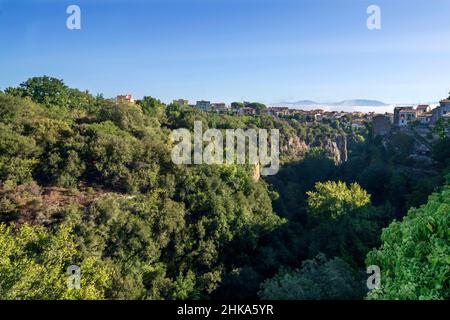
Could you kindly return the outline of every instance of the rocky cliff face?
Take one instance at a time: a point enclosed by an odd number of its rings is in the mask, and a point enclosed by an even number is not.
[[[308,151],[313,147],[318,147],[324,149],[335,161],[337,165],[346,161],[348,157],[347,146],[347,140],[346,136],[337,135],[331,138],[318,138],[313,141],[306,142],[298,137],[293,137],[289,138],[286,142],[281,144],[281,153],[289,159],[297,159],[305,156]]]
[[[343,162],[346,162],[348,158],[347,143],[347,138],[344,136],[335,136],[334,139],[326,139],[323,148],[329,152],[330,152],[330,155],[334,158],[336,163],[339,164]]]

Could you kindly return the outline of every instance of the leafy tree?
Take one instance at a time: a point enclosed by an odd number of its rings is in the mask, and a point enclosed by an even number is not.
[[[411,153],[412,153],[414,145],[414,137],[405,133],[395,133],[391,138],[389,143],[391,148],[393,148],[392,152],[396,154],[395,160],[399,163],[406,163],[405,158],[406,160]]]
[[[324,150],[317,148],[311,148],[302,161],[287,164],[281,167],[279,173],[275,176],[266,178],[280,195],[279,199],[274,202],[274,206],[278,213],[292,221],[300,220],[303,224],[307,223],[306,209],[307,203],[305,197],[306,192],[312,189],[317,181],[325,181],[333,178],[336,173],[336,167],[334,161],[328,156]]]
[[[379,205],[383,203],[386,198],[386,193],[389,189],[388,188],[391,178],[392,173],[390,172],[389,167],[382,163],[375,163],[377,164],[372,164],[363,169],[358,178],[360,185],[371,195],[372,195],[371,199],[375,205]]]
[[[388,205],[380,207],[365,206],[347,214],[336,220],[323,221],[319,224],[314,226],[305,233],[306,242],[308,245],[307,249],[308,257],[311,258],[322,252],[329,256],[338,256],[344,259],[346,262],[355,267],[364,265],[364,258],[369,251],[380,244],[379,238],[383,227],[387,225],[394,216],[393,209]]]
[[[381,238],[383,243],[380,248],[372,251],[367,255],[366,265],[378,265],[381,270],[381,289],[370,291],[368,298],[373,299],[450,299],[450,187],[446,186],[440,193],[436,193],[431,196],[426,204],[419,208],[412,208],[402,222],[395,222],[383,231]]]
[[[144,113],[156,118],[161,119],[164,114],[165,109],[165,105],[159,100],[152,97],[145,96],[142,100],[138,101],[138,103],[141,107]]]
[[[245,106],[245,104],[241,102],[232,102],[231,105],[231,107],[236,109],[240,108],[244,108]]]
[[[339,258],[327,260],[324,255],[318,255],[316,259],[304,261],[300,270],[295,271],[281,270],[274,278],[266,280],[262,285],[259,294],[260,298],[264,300],[331,300],[360,299],[364,294],[364,283],[350,267],[349,265]]]
[[[370,197],[367,192],[360,187],[357,183],[352,183],[349,188],[345,183],[340,181],[338,182],[329,181],[324,183],[318,182],[315,187],[315,191],[307,192],[308,198],[308,210],[312,216],[328,219],[337,219],[351,212],[356,209],[364,206],[370,204]]]
[[[177,233],[182,231],[185,225],[183,205],[172,201],[159,199],[157,193],[150,195],[127,198],[112,194],[95,202],[86,212],[78,211],[68,212],[65,219],[76,224],[83,242],[80,250],[85,255],[91,252],[109,261],[114,271],[111,276],[112,284],[108,292],[108,297],[123,299],[134,299],[145,298],[154,299],[169,298],[176,292],[175,283],[183,278],[185,274],[177,272],[172,279],[167,266],[161,258],[162,250],[168,246],[172,237]]]
[[[263,103],[253,102],[248,102],[244,103],[246,107],[247,107],[258,110],[259,111],[267,108],[266,105],[262,104]]]
[[[450,120],[448,119],[440,118],[442,119],[439,119],[433,128],[432,131],[439,136],[441,144],[446,141],[448,142],[448,139],[446,131],[449,130],[450,130]]]
[[[28,182],[33,180],[32,175],[32,171],[38,163],[37,157],[39,156],[40,150],[33,138],[24,136],[16,133],[10,125],[5,125],[0,123],[0,181],[13,185]]]
[[[35,299],[51,300],[56,299],[103,299],[109,276],[107,269],[101,265],[97,259],[92,256],[81,260],[77,255],[77,244],[73,233],[69,226],[61,226],[54,233],[49,231],[45,227],[24,225],[17,229],[0,224],[0,250],[2,254],[0,258],[0,299],[10,300]],[[71,288],[67,285],[68,277],[67,268],[72,265],[78,265],[81,269],[81,281],[80,289]]]
[[[22,97],[30,97],[34,101],[49,107],[67,107],[69,96],[68,92],[69,88],[65,85],[63,81],[55,78],[51,78],[47,76],[41,77],[34,77],[20,84],[20,86],[16,88],[7,88],[5,91],[6,93]]]
[[[5,93],[15,96],[22,97],[29,97],[35,102],[43,105],[48,108],[55,108],[90,109],[94,110],[95,108],[103,103],[103,98],[99,96],[95,98],[87,91],[81,91],[77,89],[73,89],[64,84],[63,80],[58,79],[46,76],[41,77],[33,77],[22,83],[21,83],[19,87],[11,87],[6,89]]]

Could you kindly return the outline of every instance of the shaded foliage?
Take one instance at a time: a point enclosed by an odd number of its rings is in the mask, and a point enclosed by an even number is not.
[[[328,260],[321,254],[315,260],[307,260],[302,263],[301,269],[296,271],[282,270],[274,277],[265,281],[262,286],[259,296],[264,300],[337,300],[358,299],[365,293],[364,284],[361,275],[355,274],[351,267],[339,258]]]
[[[395,222],[383,231],[381,238],[383,243],[379,249],[371,251],[367,256],[367,265],[378,265],[381,270],[381,288],[370,292],[368,296],[371,299],[411,299],[415,300],[434,299],[450,299],[450,189],[447,185],[441,192],[433,194],[429,199],[427,203],[419,208],[410,209],[407,216],[400,222]]]
[[[316,123],[301,117],[279,118],[265,115],[251,116],[210,113],[175,104],[166,105],[153,97],[145,97],[136,103],[120,103],[68,87],[60,80],[46,77],[31,79],[0,94],[0,274],[9,276],[0,278],[0,299],[144,299],[259,298],[284,299],[347,299],[362,298],[360,275],[366,255],[372,248],[379,247],[381,230],[395,218],[401,219],[411,206],[419,207],[444,179],[439,173],[448,165],[448,141],[442,139],[432,152],[437,164],[426,173],[416,169],[417,163],[409,158],[413,142],[408,135],[396,134],[387,142],[369,135],[370,127],[354,128],[349,117]],[[201,121],[204,129],[280,129],[282,168],[277,176],[255,180],[253,166],[227,165],[178,166],[171,162],[171,129],[182,128],[192,129],[195,121]],[[416,265],[427,270],[427,278],[417,280],[426,288],[419,295],[417,287],[404,289],[402,283],[394,279],[386,284],[383,294],[371,293],[372,298],[388,296],[443,298],[449,286],[439,282],[433,290],[428,281],[431,275],[441,279],[442,263],[442,248],[434,233],[448,222],[448,215],[436,217],[426,206],[411,214],[419,217],[424,210],[431,216],[423,229],[421,220],[403,224],[424,248],[416,256],[429,253],[437,259],[420,258]],[[85,277],[82,291],[69,291],[65,285],[67,265],[79,264]],[[379,259],[387,269],[392,267],[391,255],[402,267],[413,247],[399,248],[398,255],[384,254],[385,246],[367,259]],[[336,158],[337,141],[347,139],[350,159],[340,165]],[[384,243],[395,243],[389,230],[383,237]],[[252,103],[250,107],[265,108],[262,104]],[[324,260],[322,253],[333,259]]]

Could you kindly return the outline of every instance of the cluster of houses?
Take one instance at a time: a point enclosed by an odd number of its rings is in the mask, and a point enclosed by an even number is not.
[[[363,127],[365,123],[372,122],[374,133],[382,135],[388,133],[393,127],[406,127],[413,124],[417,124],[425,126],[434,125],[440,118],[450,119],[450,99],[445,99],[441,101],[439,106],[433,109],[430,105],[406,106],[395,107],[393,113],[388,113],[381,115],[376,113],[325,111],[320,109],[314,110],[305,110],[291,109],[287,107],[279,107],[257,108],[255,103],[243,102],[245,103],[234,103],[230,105],[223,103],[213,103],[203,100],[197,101],[195,105],[191,105],[188,100],[183,99],[173,100],[173,103],[183,106],[195,108],[203,111],[223,113],[231,113],[243,115],[269,115],[279,117],[284,117],[295,116],[309,122],[321,122],[325,120],[340,119],[344,117],[351,119],[351,125],[356,128]],[[130,93],[126,95],[117,96],[116,101],[122,103],[134,103],[135,101]]]
[[[179,99],[172,102],[181,106],[188,106],[204,111],[208,111],[222,113],[232,113],[244,115],[255,115],[266,114],[280,116],[286,116],[293,113],[298,110],[292,110],[288,108],[282,107],[275,107],[271,108],[259,109],[251,107],[251,103],[245,102],[237,106],[232,104],[230,106],[224,103],[211,103],[210,101],[200,100],[202,101],[197,101],[195,105],[191,105],[188,100]]]
[[[194,104],[189,104],[189,100],[179,99],[172,102],[181,106],[187,106],[204,111],[223,113],[231,113],[243,115],[269,115],[279,117],[300,116],[307,121],[315,121],[320,122],[327,119],[338,119],[349,115],[353,117],[354,123],[357,126],[363,124],[363,118],[366,119],[370,115],[359,112],[347,113],[349,112],[325,111],[320,109],[312,110],[307,110],[291,109],[287,107],[278,107],[256,108],[254,103],[247,102],[239,103],[234,103],[230,105],[226,105],[225,103],[213,103],[204,100],[198,101]]]
[[[353,127],[363,127],[365,122],[370,121],[375,115],[375,113],[325,111],[321,109],[307,110],[291,109],[287,107],[275,107],[259,108],[255,107],[256,103],[245,102],[241,103],[232,103],[230,106],[225,103],[211,103],[211,101],[201,100],[196,102],[196,104],[190,104],[188,100],[184,99],[173,100],[173,103],[182,106],[189,107],[204,111],[222,113],[231,113],[241,115],[266,115],[278,117],[293,117],[308,122],[321,122],[326,120],[339,119],[346,117],[350,117]],[[126,95],[121,95],[116,97],[116,101],[119,103],[136,103],[131,93]]]
[[[211,103],[210,101],[200,100],[202,101],[197,101],[195,105],[191,105],[188,100],[179,99],[172,102],[181,106],[188,106],[204,111],[216,112],[221,113],[232,113],[244,115],[258,115],[265,114],[279,116],[286,116],[294,113],[299,110],[293,110],[286,107],[274,107],[259,109],[252,107],[252,103],[245,102],[241,104],[237,105],[228,105],[224,103]]]
[[[433,108],[429,105],[408,106],[394,107],[394,114],[377,115],[374,117],[372,122],[373,126],[373,131],[375,135],[385,135],[394,127],[401,128],[405,128],[411,125],[418,125],[425,127],[433,126],[440,119],[446,119],[450,120],[450,99],[445,99],[440,101],[439,107]]]
[[[412,124],[429,125],[435,124],[439,119],[444,118],[450,119],[450,99],[445,99],[440,101],[440,105],[433,109],[428,105],[418,105],[415,109],[413,106],[401,107],[394,107],[394,113],[392,119],[392,124],[397,127],[405,127]]]
[[[415,109],[413,106],[403,107],[398,107],[394,108],[393,121],[393,125],[399,127],[405,127],[412,124],[429,125],[435,124],[438,120],[442,118],[446,119],[450,119],[450,99],[445,99],[440,101],[440,105],[433,109],[428,105],[418,105]]]

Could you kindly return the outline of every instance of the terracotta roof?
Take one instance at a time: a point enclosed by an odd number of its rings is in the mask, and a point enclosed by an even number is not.
[[[450,99],[445,99],[443,100],[439,101],[442,103],[450,103]]]

